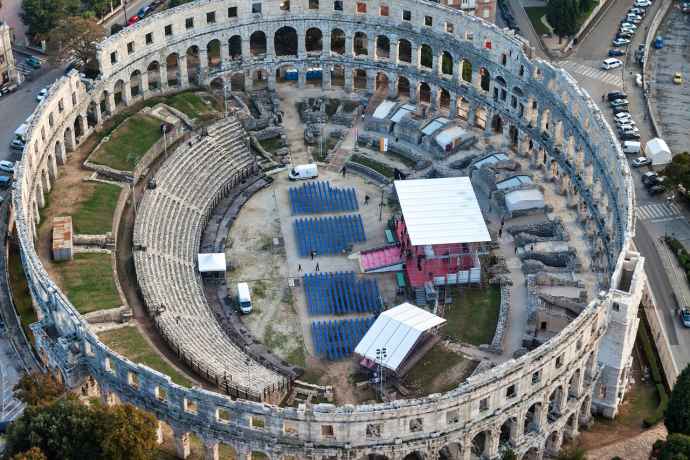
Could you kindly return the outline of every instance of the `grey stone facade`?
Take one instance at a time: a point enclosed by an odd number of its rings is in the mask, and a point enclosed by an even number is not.
[[[474,17],[432,2],[407,0],[386,4],[379,0],[365,2],[366,13],[358,9],[363,2],[344,0],[342,11],[333,11],[334,2],[293,0],[287,12],[277,0],[263,1],[261,14],[251,13],[252,2],[202,0],[153,16],[101,42],[98,53],[102,76],[87,88],[75,72],[57,81],[34,113],[22,162],[17,166],[13,205],[24,270],[43,320],[31,326],[42,361],[74,387],[84,383],[107,401],[126,400],[146,409],[173,428],[180,458],[187,455],[190,431],[203,438],[209,458],[218,458],[218,442],[231,444],[242,460],[258,450],[272,459],[362,458],[374,454],[397,460],[417,452],[417,458],[498,458],[500,446],[511,446],[521,457],[538,459],[558,451],[564,438],[577,435],[580,424],[589,420],[592,408],[613,417],[625,390],[640,297],[645,283],[644,260],[634,251],[634,192],[628,167],[611,130],[593,102],[567,73],[531,56],[532,52],[520,39]],[[222,86],[241,73],[245,88],[276,85],[276,71],[287,65],[299,70],[298,85],[305,85],[307,67],[322,66],[324,90],[342,77],[344,89],[371,94],[378,84],[386,84],[391,97],[403,89],[417,104],[435,107],[448,100],[448,113],[510,140],[519,152],[561,185],[578,210],[610,285],[580,315],[542,347],[471,378],[450,392],[384,404],[335,407],[329,404],[303,405],[293,409],[235,399],[199,388],[186,389],[171,382],[170,378],[116,354],[100,342],[46,272],[33,246],[41,206],[69,152],[118,110],[143,98],[180,91],[193,83]],[[273,36],[282,27],[291,27],[298,36],[296,54],[277,56]],[[322,33],[323,51],[307,51],[305,36],[314,27]],[[267,38],[263,52],[252,55],[252,36],[260,31]],[[344,52],[331,52],[331,38],[337,30],[345,35]],[[390,40],[390,58],[380,56],[375,40],[383,35]],[[212,40],[220,40],[220,60],[208,59]],[[357,33],[367,36],[366,55],[353,44]],[[430,68],[422,59],[423,46],[432,48]],[[401,59],[397,50],[410,48],[410,60]],[[238,36],[241,53],[231,53]],[[452,61],[450,74],[440,63]],[[199,66],[186,65],[198,57]],[[386,5],[389,16],[379,16]]]

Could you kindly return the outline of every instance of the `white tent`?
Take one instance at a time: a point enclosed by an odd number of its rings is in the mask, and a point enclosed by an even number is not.
[[[506,206],[511,213],[518,211],[523,211],[535,209],[543,209],[545,206],[544,197],[541,191],[535,188],[536,189],[520,189],[509,192],[505,194],[505,200]]]
[[[393,183],[399,200],[411,243],[415,246],[427,245],[486,242],[491,240],[484,218],[469,177],[453,177],[449,178],[398,180]]]
[[[441,148],[446,149],[454,146],[458,143],[463,142],[469,137],[467,131],[462,128],[458,126],[455,126],[445,129],[435,136],[435,141]]]
[[[226,259],[224,253],[198,253],[198,259],[199,271],[203,273],[204,272],[224,272],[226,269]]]
[[[376,320],[356,347],[355,353],[373,362],[377,362],[389,369],[396,371],[408,355],[424,332],[444,324],[446,320],[418,307],[408,303],[403,303],[380,314]],[[385,356],[377,356],[377,350],[385,350]]]
[[[372,116],[377,119],[383,119],[387,117],[395,106],[396,102],[386,100],[380,103],[374,112]]]
[[[659,166],[671,163],[672,159],[672,153],[666,142],[660,138],[653,138],[646,143],[645,150],[646,156],[652,160],[652,166]]]

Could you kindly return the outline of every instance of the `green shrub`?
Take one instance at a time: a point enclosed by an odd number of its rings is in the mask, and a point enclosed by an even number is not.
[[[663,420],[666,409],[668,405],[669,398],[665,387],[663,383],[660,365],[651,340],[647,326],[646,321],[641,321],[638,330],[638,339],[641,343],[644,355],[646,360],[649,365],[652,379],[655,384],[659,399],[659,403],[653,415],[645,418],[643,422],[646,427],[652,426]]]

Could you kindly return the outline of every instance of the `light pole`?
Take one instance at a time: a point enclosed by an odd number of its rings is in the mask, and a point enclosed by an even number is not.
[[[386,358],[387,360],[387,351],[386,347],[376,348],[376,360],[378,368],[379,389],[379,393],[383,401],[384,399],[384,370],[383,363]]]
[[[124,26],[126,27],[128,22],[127,13],[127,0],[123,0],[122,3],[123,7],[124,21]]]

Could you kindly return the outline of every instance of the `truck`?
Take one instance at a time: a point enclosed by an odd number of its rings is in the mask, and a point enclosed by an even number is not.
[[[17,150],[23,150],[26,142],[26,134],[32,119],[32,117],[30,117],[16,129],[14,133],[14,136],[10,143],[10,148]]]
[[[309,164],[297,165],[291,169],[288,175],[288,180],[303,180],[310,179],[318,177],[318,166],[314,163]]]
[[[249,314],[252,310],[252,305],[250,291],[248,284],[245,282],[237,283],[238,301],[240,311],[244,314]]]

